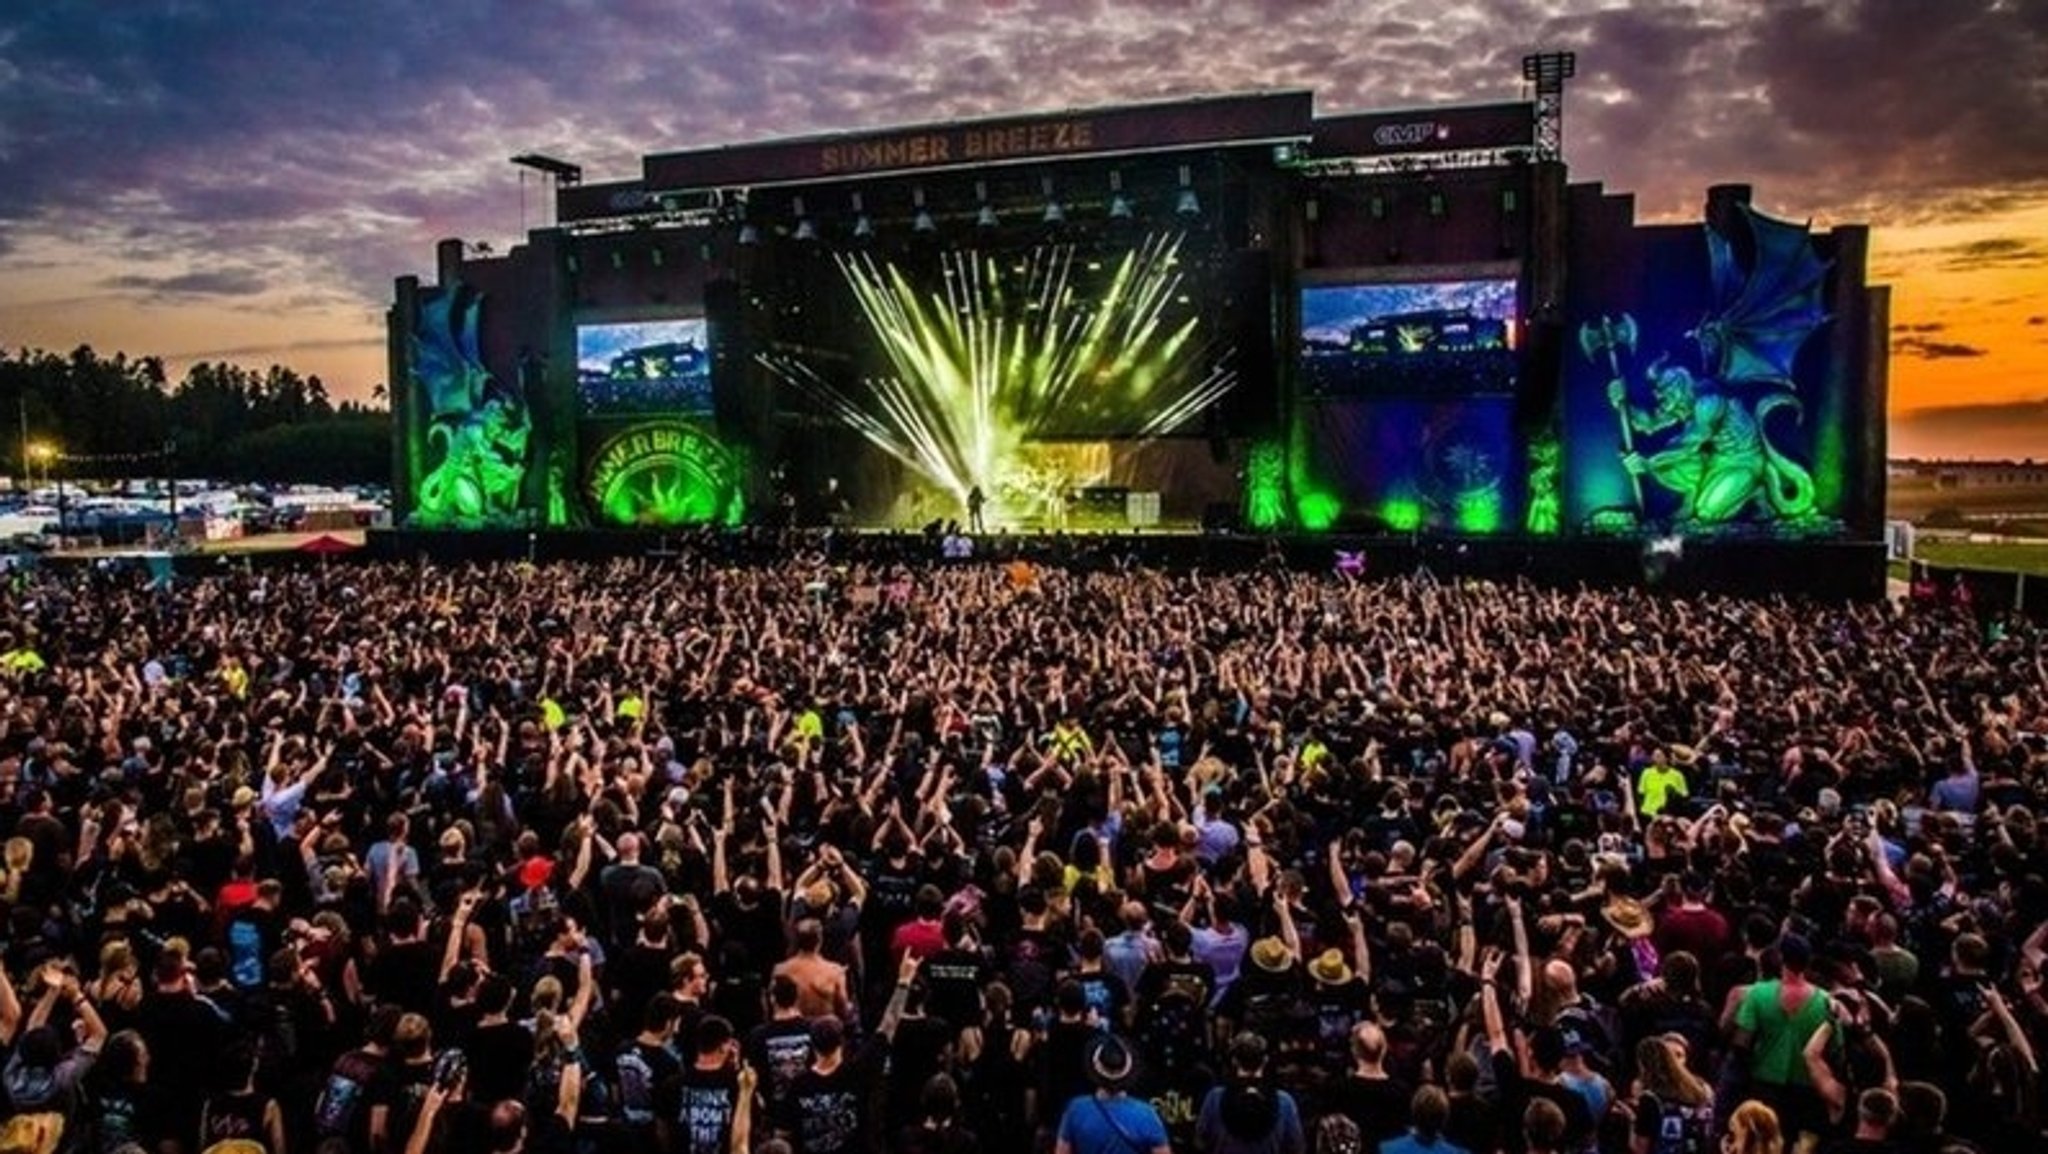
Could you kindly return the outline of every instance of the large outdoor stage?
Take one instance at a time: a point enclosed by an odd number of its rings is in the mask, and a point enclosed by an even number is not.
[[[1529,59],[1524,102],[1318,116],[1309,92],[1268,92],[649,154],[636,179],[586,184],[572,162],[519,157],[555,180],[554,221],[502,255],[444,241],[434,283],[401,277],[391,314],[396,542],[468,550],[616,555],[689,527],[842,526],[910,534],[976,520],[1019,541],[1083,531],[1160,552],[1259,561],[1269,548],[1307,559],[1356,541],[1383,558],[1442,554],[1568,580],[1583,572],[1644,579],[1646,550],[1683,551],[1665,581],[1724,568],[1768,575],[1773,587],[1876,590],[1882,577],[1886,296],[1865,283],[1866,230],[1813,231],[1758,208],[1742,185],[1706,189],[1694,224],[1638,226],[1631,198],[1569,181],[1558,147],[1566,57]]]

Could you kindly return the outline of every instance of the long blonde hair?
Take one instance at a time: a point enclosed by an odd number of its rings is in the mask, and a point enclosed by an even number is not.
[[[0,896],[10,903],[18,901],[23,880],[34,856],[34,843],[27,837],[14,837],[7,840],[4,847],[4,865],[0,865]]]
[[[1729,1154],[1783,1154],[1784,1144],[1778,1117],[1770,1107],[1758,1101],[1750,1100],[1739,1105],[1730,1118],[1729,1135],[1732,1142]]]

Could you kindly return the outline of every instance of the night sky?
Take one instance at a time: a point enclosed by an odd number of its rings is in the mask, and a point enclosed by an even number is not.
[[[508,156],[535,149],[579,162],[593,180],[636,176],[641,154],[768,137],[1232,90],[1310,87],[1320,113],[1520,97],[1519,57],[1530,50],[1573,49],[1580,60],[1566,115],[1572,177],[1635,193],[1646,219],[1695,219],[1708,184],[1750,182],[1761,208],[1785,217],[1877,225],[1872,279],[1894,284],[1893,452],[2048,457],[2048,1],[2034,0],[1658,3],[1233,0],[731,0],[496,3],[268,0],[29,0],[0,18],[0,345],[165,355],[175,376],[196,359],[279,362],[323,376],[337,396],[365,397],[384,376],[382,316],[396,274],[430,274],[434,241],[451,236],[507,247],[521,232],[521,181]],[[539,223],[541,186],[527,184],[526,223]]]

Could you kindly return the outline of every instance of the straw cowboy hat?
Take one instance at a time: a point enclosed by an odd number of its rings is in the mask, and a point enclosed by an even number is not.
[[[1279,937],[1265,937],[1253,944],[1249,953],[1254,965],[1263,970],[1274,973],[1285,973],[1292,962],[1292,953]]]
[[[1320,984],[1331,985],[1343,985],[1352,981],[1355,975],[1339,949],[1331,948],[1318,955],[1307,968],[1312,979]]]
[[[1609,900],[1602,908],[1602,916],[1615,931],[1630,939],[1647,938],[1654,928],[1654,919],[1650,912],[1640,901],[1624,896],[1617,896]]]

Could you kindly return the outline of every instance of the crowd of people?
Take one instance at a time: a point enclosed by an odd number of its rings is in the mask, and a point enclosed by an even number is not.
[[[2048,950],[2048,673],[2036,634],[1950,606],[1798,604],[1328,573],[1163,573],[1134,566],[844,565],[814,554],[762,565],[689,556],[585,565],[337,565],[154,583],[103,571],[16,575],[0,603],[0,1151],[197,1154],[203,1151],[1056,1154],[1622,1154],[1934,1153],[2041,1149],[2042,958]]]

